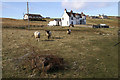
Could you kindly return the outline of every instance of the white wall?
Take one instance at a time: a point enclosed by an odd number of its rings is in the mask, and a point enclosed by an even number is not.
[[[62,24],[61,22],[62,26],[69,26],[69,17],[67,13],[65,11],[61,19]],[[64,21],[63,19],[64,17]]]
[[[71,22],[73,22],[73,25],[80,24],[87,24],[86,23],[86,17],[83,17],[78,19],[77,20],[74,16],[72,21],[71,19],[71,16],[69,20],[69,24],[70,26]],[[80,20],[82,20],[82,22],[80,23]]]
[[[76,18],[74,16],[73,21],[73,25],[77,24],[76,23]]]
[[[69,17],[65,10],[63,15],[61,19],[61,24],[62,24],[62,26],[69,26],[73,22],[73,25],[76,25],[76,24],[86,24],[86,16],[82,16],[82,18],[76,19],[76,17],[74,17],[72,14],[71,17]],[[73,20],[71,20],[71,17],[73,17]],[[63,18],[65,19],[63,20]],[[79,16],[76,16],[79,17]],[[80,22],[81,21],[81,23]],[[81,20],[82,20],[82,21]]]
[[[57,25],[57,22],[55,21],[50,21],[48,25],[51,26]]]
[[[80,19],[76,19],[76,24],[80,24]]]
[[[25,14],[24,19],[28,19],[28,15],[26,15]]]
[[[60,27],[62,24],[62,22],[60,20],[59,23]]]

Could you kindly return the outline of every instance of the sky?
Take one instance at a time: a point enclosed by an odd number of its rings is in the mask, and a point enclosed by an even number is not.
[[[43,16],[44,17],[59,18],[63,15],[65,7],[67,10],[68,11],[73,10],[73,12],[79,13],[83,12],[84,14],[92,16],[90,15],[94,15],[103,14],[110,16],[118,16],[118,2],[78,2],[80,1],[71,2],[67,0],[63,2],[29,2],[29,10],[30,12],[28,13],[35,14],[39,14]],[[23,19],[23,15],[27,12],[27,3],[25,2],[2,2],[2,16],[0,16],[1,17],[8,18]],[[1,3],[0,5],[1,7]]]

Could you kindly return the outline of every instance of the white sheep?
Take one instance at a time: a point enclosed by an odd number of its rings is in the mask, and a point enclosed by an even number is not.
[[[69,28],[67,31],[67,34],[71,34],[71,30]]]
[[[51,36],[51,31],[50,30],[46,30],[46,35],[48,36],[48,40]]]
[[[37,40],[38,42],[40,38],[40,32],[36,31],[34,32],[34,36]]]

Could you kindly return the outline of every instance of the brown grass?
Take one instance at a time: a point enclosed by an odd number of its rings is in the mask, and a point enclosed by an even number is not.
[[[13,19],[7,18],[3,18],[2,21],[2,27],[5,28],[20,28],[18,27],[24,28],[28,27],[28,21],[20,20]],[[29,23],[31,27],[37,27],[46,26],[48,23],[48,21],[30,21],[30,23]]]
[[[100,24],[106,24],[110,26],[111,27],[118,27],[118,19],[114,17],[109,17],[109,19],[91,19],[87,18],[86,22],[87,20],[87,24],[91,25]]]
[[[54,26],[50,27],[31,27],[29,30],[25,29],[7,28],[3,28],[2,31],[2,39],[3,37],[2,44],[2,66],[3,64],[2,73],[2,77],[5,78],[13,77],[14,78],[117,78],[118,76],[118,46],[120,45],[114,46],[118,41],[118,39],[117,32],[118,28],[113,26],[113,28],[104,29],[82,28],[78,26],[70,29],[72,30],[71,35],[67,35],[66,31],[69,27]],[[33,56],[30,56],[32,52],[39,55],[46,55],[46,54],[58,56],[59,58],[63,58],[63,59],[66,63],[66,65],[65,70],[54,71],[53,73],[46,73],[43,75],[38,71],[37,70],[35,75],[33,72],[32,74],[33,70],[25,69],[27,66],[22,65],[20,60],[16,60],[20,58],[27,55],[33,58]],[[37,30],[37,31],[40,31],[41,35],[40,41],[38,42],[33,36],[32,38],[33,33]],[[45,34],[45,30],[51,30],[52,32],[52,39],[48,40],[46,35]],[[12,22],[11,25],[13,24]],[[18,67],[21,66],[23,67]]]

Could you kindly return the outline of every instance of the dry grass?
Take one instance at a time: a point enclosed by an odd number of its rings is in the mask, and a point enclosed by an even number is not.
[[[111,27],[118,27],[118,19],[114,17],[110,17],[109,19],[91,19],[87,18],[86,22],[87,20],[87,24],[91,25],[96,24],[106,24],[110,26]]]
[[[38,42],[31,36],[35,30],[29,30],[9,29],[3,29],[3,77],[31,77],[43,77],[52,78],[56,77],[63,78],[69,78],[67,77],[76,78],[74,77],[80,78],[89,77],[87,78],[100,77],[117,77],[118,72],[117,63],[118,60],[117,55],[118,57],[117,50],[117,46],[113,46],[117,41],[117,37],[116,30],[118,29],[98,29],[84,28],[80,28],[76,30],[74,30],[75,28],[72,30],[72,34],[67,36],[66,31],[62,31],[58,29],[58,31],[56,31],[52,30],[52,39],[48,41],[46,36],[45,35],[45,31],[43,30],[37,30],[41,32],[41,37],[40,42]],[[25,71],[18,68],[16,68],[15,64],[12,60],[16,59],[25,55],[33,51],[33,46],[35,51],[35,52],[39,54],[50,54],[60,56],[64,58],[64,59],[67,63],[66,64],[67,66],[65,71],[60,71],[52,73],[44,74],[46,75],[39,74],[39,73],[35,75],[30,72],[28,73]],[[104,34],[105,35],[100,35],[100,33]],[[19,64],[17,61],[16,64]],[[112,60],[112,61],[109,60],[113,59]],[[30,76],[33,75],[35,76]]]
[[[21,20],[12,19],[8,18],[2,18],[2,26],[5,28],[23,28],[23,29],[28,27],[28,21],[25,21],[21,19]],[[106,24],[110,26],[111,27],[118,27],[118,19],[114,17],[109,17],[109,19],[91,19],[87,18],[86,22],[87,20],[87,25],[100,24]],[[49,21],[55,20],[53,19],[43,19],[47,21],[30,21],[30,27],[41,27],[48,26],[46,25],[50,22]]]
[[[2,21],[2,27],[7,28],[26,28],[28,25],[28,21],[20,20],[13,19],[7,18],[3,18]],[[30,21],[30,26],[33,27],[37,27],[46,26],[48,24],[49,20],[45,21]]]
[[[68,27],[54,26],[52,27],[33,27],[29,29],[31,30],[19,29],[14,29],[2,28],[3,32],[2,36],[3,40],[2,43],[3,50],[2,48],[3,65],[3,69],[2,67],[3,73],[3,78],[7,78],[11,77],[16,78],[64,78],[114,78],[118,77],[118,46],[112,46],[118,42],[117,32],[118,28],[117,27],[105,29],[99,29],[85,28],[77,27],[71,28],[72,32],[71,35],[67,35],[65,31],[69,28]],[[28,55],[30,56],[33,51],[37,54],[44,55],[49,54],[56,55],[63,58],[66,63],[65,62],[66,65],[65,70],[55,71],[51,73],[47,73],[43,74],[39,73],[35,74],[30,70],[31,71],[24,70],[18,67],[17,66],[17,65],[21,65],[21,62],[15,59],[18,59],[24,56]],[[32,37],[33,33],[37,30],[37,31],[40,31],[41,35],[40,41],[38,42]],[[52,31],[52,38],[49,40],[47,40],[47,36],[45,35],[45,31],[43,31],[47,29]]]

